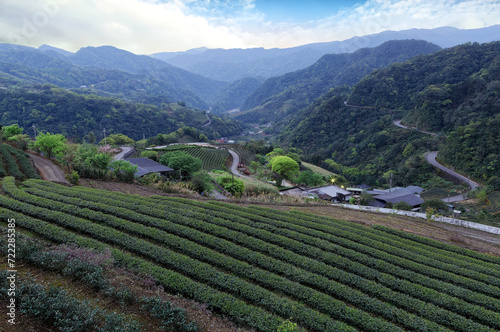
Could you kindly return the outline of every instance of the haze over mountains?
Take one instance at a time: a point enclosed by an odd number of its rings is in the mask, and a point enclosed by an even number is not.
[[[73,53],[43,44],[39,49],[11,44],[0,44],[0,84],[5,88],[27,84],[51,84],[83,95],[96,94],[103,97],[118,98],[127,102],[148,104],[161,109],[165,105],[181,101],[190,107],[221,114],[240,107],[246,111],[237,115],[237,119],[246,122],[273,122],[277,129],[287,125],[297,113],[333,88],[343,85],[352,86],[375,69],[387,67],[393,63],[405,61],[415,56],[433,53],[444,47],[468,41],[481,42],[500,39],[500,26],[471,30],[461,30],[448,27],[428,30],[416,29],[396,32],[391,31],[364,37],[358,37],[342,42],[312,44],[286,49],[256,49],[210,50],[202,48],[185,52],[156,54],[152,56],[138,55],[111,46],[85,47]],[[203,67],[205,76],[179,68],[165,61],[187,68]],[[41,130],[48,123],[40,122]],[[407,38],[420,38],[425,40],[407,40]],[[285,74],[266,79],[281,72]],[[183,119],[179,118],[173,122],[179,123]],[[231,128],[239,128],[231,123]],[[8,118],[13,119],[12,113]]]
[[[463,30],[447,27],[435,29],[415,29],[403,31],[390,31],[368,36],[354,38],[341,42],[320,43],[285,49],[248,49],[212,50],[203,48],[182,52],[156,54],[151,56],[138,55],[109,46],[93,47],[85,47],[74,53],[43,44],[39,49],[8,44],[0,44],[0,71],[9,76],[33,83],[49,83],[70,89],[82,89],[105,96],[114,96],[137,102],[159,105],[163,103],[183,101],[189,106],[201,109],[213,108],[215,112],[223,113],[243,105],[245,109],[257,106],[254,96],[247,99],[260,85],[263,79],[295,71],[312,65],[325,54],[353,52],[361,48],[375,47],[389,40],[410,39],[422,39],[442,47],[446,47],[470,41],[475,42],[483,42],[495,40],[500,36],[500,26],[469,30]],[[323,92],[334,86],[328,86],[331,82],[325,82],[326,86],[319,88]],[[315,64],[314,71],[321,72],[321,62]],[[371,67],[367,66],[363,73],[368,74]],[[352,84],[361,77],[356,76],[356,80],[344,83]],[[336,68],[324,68],[325,72]],[[401,61],[405,59],[396,59],[392,61]]]
[[[314,63],[325,54],[340,53],[351,53],[361,48],[369,48],[378,46],[387,41],[394,40],[411,39],[424,40],[445,48],[469,42],[475,42],[482,43],[497,40],[500,35],[500,25],[485,28],[465,30],[449,27],[445,27],[433,29],[415,29],[399,31],[386,31],[381,33],[360,37],[356,37],[343,41],[309,44],[297,47],[282,49],[265,49],[261,48],[249,49],[209,49],[203,48],[195,49],[184,52],[167,52],[154,54],[151,56],[176,66],[195,73],[218,80],[231,81],[246,77],[260,76],[267,78],[281,75],[285,73],[304,68]]]

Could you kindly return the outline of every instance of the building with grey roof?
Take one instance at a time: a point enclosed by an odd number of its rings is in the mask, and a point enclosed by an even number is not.
[[[129,158],[131,159],[124,159],[129,162],[133,165],[135,165],[139,168],[135,174],[136,177],[141,177],[147,174],[154,173],[158,173],[161,175],[167,176],[171,172],[175,170],[152,160],[148,158]]]

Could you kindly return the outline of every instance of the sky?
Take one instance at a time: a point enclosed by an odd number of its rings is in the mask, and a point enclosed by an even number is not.
[[[0,42],[12,43],[36,47],[46,44],[74,52],[82,47],[110,45],[139,54],[181,51],[199,47],[218,48],[284,48],[319,42],[339,41],[389,30],[404,30],[414,28],[431,28],[450,26],[462,29],[474,29],[500,24],[500,0],[328,0],[100,0],[0,0]]]

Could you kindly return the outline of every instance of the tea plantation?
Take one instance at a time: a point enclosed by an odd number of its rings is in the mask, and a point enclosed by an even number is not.
[[[309,331],[500,331],[500,258],[483,254],[381,226],[369,227],[299,212],[284,212],[261,207],[243,207],[214,201],[208,202],[159,196],[149,198],[79,187],[67,187],[34,179],[17,184],[11,176],[2,180],[3,193],[0,197],[0,215],[3,221],[15,217],[18,226],[57,243],[68,243],[100,250],[110,248],[114,258],[124,266],[151,275],[159,281],[166,291],[199,301],[243,326],[248,326],[258,331],[276,331],[285,320],[290,320]]]

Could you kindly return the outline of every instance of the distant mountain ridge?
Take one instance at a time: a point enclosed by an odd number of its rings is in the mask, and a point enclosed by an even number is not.
[[[377,47],[361,49],[353,53],[343,54],[330,54],[323,57],[310,67],[267,80],[249,96],[240,109],[251,111],[235,115],[240,120],[246,122],[272,122],[276,123],[284,120],[306,106],[331,89],[344,84],[352,86],[375,69],[382,68],[396,62],[403,62],[417,55],[428,54],[441,50],[439,46],[424,41],[410,40],[394,40],[385,43]]]
[[[91,47],[84,48],[76,53],[71,53],[48,46],[41,47],[42,51],[31,47],[9,44],[0,44],[0,72],[28,83],[47,83],[54,84],[67,89],[75,89],[83,93],[93,92],[106,96],[113,96],[134,101],[159,105],[172,102],[183,101],[194,108],[209,109],[208,105],[204,100],[217,93],[220,88],[224,87],[227,83],[213,80],[186,71],[147,56],[139,56],[132,53],[109,46],[95,48]]]
[[[482,43],[500,40],[500,24],[490,27],[466,30],[449,27],[444,27],[432,29],[414,29],[398,31],[388,31],[361,37],[354,37],[347,40],[322,43],[314,43],[291,48],[279,49],[266,49],[262,48],[246,49],[199,49],[182,52],[170,52],[156,53],[151,56],[188,71],[218,80],[227,81],[234,81],[241,78],[260,76],[267,78],[277,76],[307,67],[315,62],[324,54],[351,53],[361,48],[376,47],[389,40],[417,39],[424,40],[444,48],[450,47],[469,42],[475,42]]]

